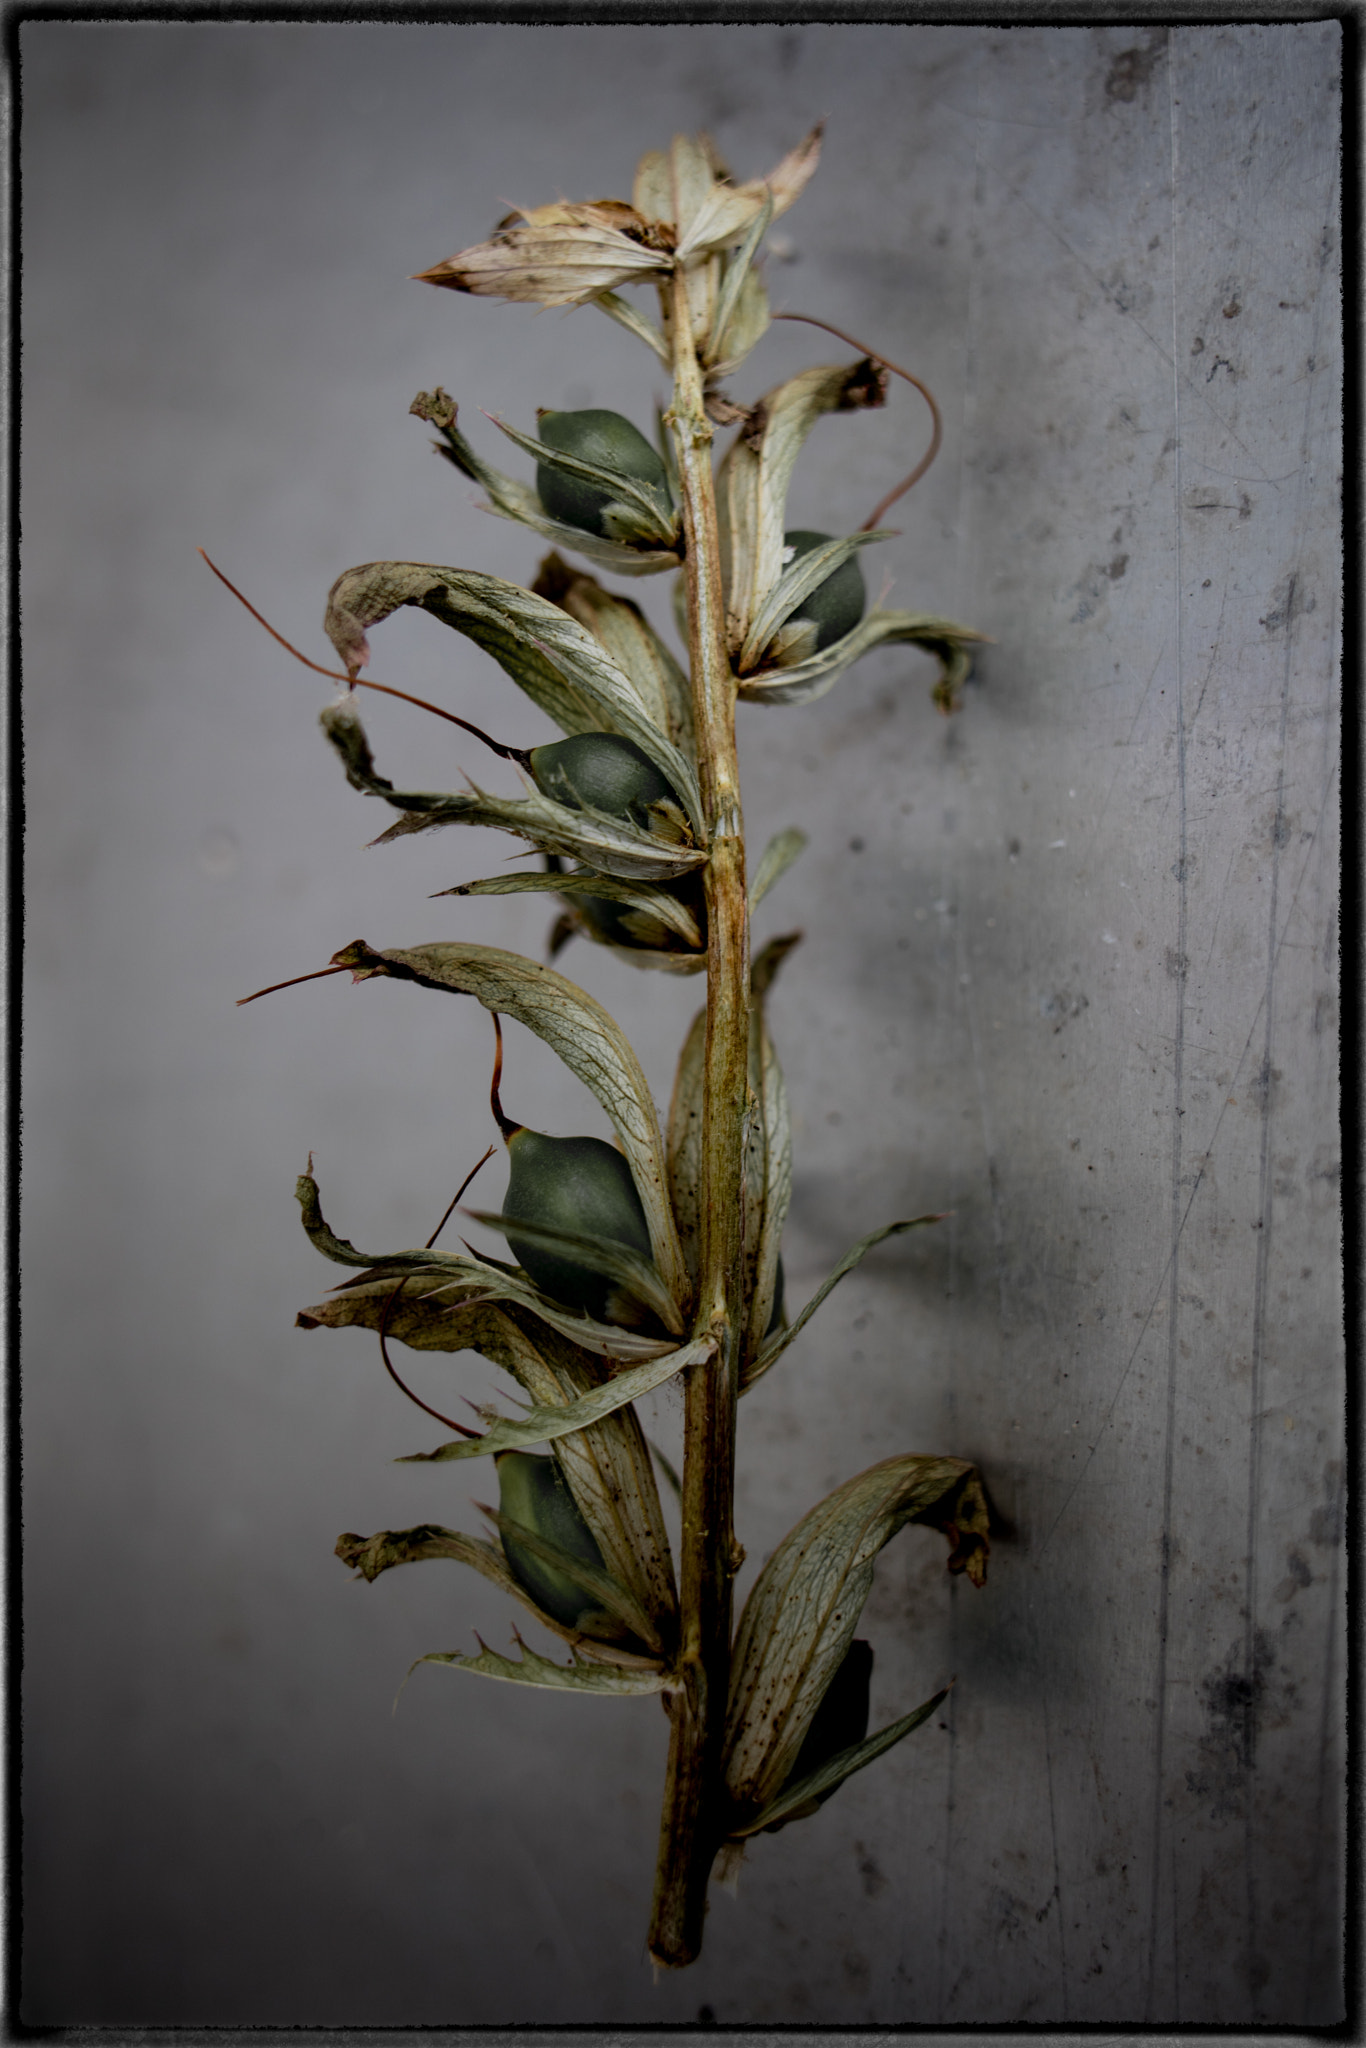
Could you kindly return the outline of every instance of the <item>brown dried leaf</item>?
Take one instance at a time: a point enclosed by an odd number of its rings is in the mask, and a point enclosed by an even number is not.
[[[696,1276],[700,1240],[704,1069],[706,1009],[696,1013],[681,1051],[671,1099],[667,1136],[667,1170],[673,1208],[683,1252],[690,1274]]]
[[[923,646],[940,661],[940,677],[933,693],[943,709],[952,709],[957,690],[972,668],[971,648],[988,640],[984,634],[935,615],[874,610],[849,633],[825,649],[794,664],[763,669],[744,678],[738,691],[743,701],[770,705],[805,704],[824,696],[847,667],[876,645],[901,643]]]
[[[928,1214],[917,1218],[898,1221],[878,1229],[861,1239],[848,1251],[793,1322],[776,1332],[747,1363],[741,1374],[740,1393],[748,1391],[774,1364],[801,1332],[835,1286],[859,1265],[868,1252],[889,1238],[944,1219],[940,1215]]]
[[[786,497],[793,466],[811,427],[826,413],[882,404],[885,395],[886,375],[866,358],[852,365],[815,367],[781,384],[759,401],[749,427],[731,444],[717,476],[717,504],[731,651],[738,654],[762,603],[782,577]]]
[[[632,681],[654,722],[690,760],[694,757],[693,719],[690,686],[686,673],[635,602],[605,590],[596,579],[570,567],[553,552],[542,561],[532,591],[565,611],[596,639],[616,669]]]
[[[766,178],[751,180],[737,186],[715,180],[701,203],[693,208],[686,223],[678,221],[678,260],[683,261],[700,254],[720,250],[741,239],[772,194],[773,217],[783,214],[800,194],[816,168],[819,159],[822,128],[819,124],[798,147],[787,154]]]
[[[708,1336],[620,1371],[611,1381],[597,1387],[563,1407],[533,1407],[517,1419],[494,1418],[488,1433],[477,1439],[459,1439],[432,1452],[415,1455],[399,1462],[456,1462],[506,1449],[524,1449],[540,1443],[554,1443],[571,1432],[583,1430],[665,1383],[667,1379],[713,1356],[716,1342]]]
[[[591,873],[566,874],[540,873],[485,878],[434,893],[436,897],[498,895],[530,893],[557,893],[570,898],[586,896],[615,903],[675,934],[683,946],[702,955],[703,939],[695,917],[683,899],[667,891]],[[597,936],[591,926],[588,935]]]
[[[862,531],[851,536],[826,541],[808,549],[788,564],[758,607],[739,655],[738,668],[742,674],[774,658],[772,646],[775,635],[805,598],[864,546],[893,536],[887,531]]]
[[[514,1637],[521,1654],[520,1659],[508,1659],[489,1649],[475,1633],[482,1650],[477,1658],[451,1653],[430,1653],[416,1661],[465,1669],[498,1679],[544,1688],[619,1697],[649,1694],[667,1689],[668,1680],[660,1669],[620,1659],[616,1669],[585,1660],[576,1647],[571,1666],[561,1666],[536,1654],[514,1630]]]
[[[353,787],[377,797],[405,815],[371,844],[386,844],[408,834],[456,824],[481,825],[513,833],[543,851],[586,863],[595,871],[623,879],[645,882],[679,876],[704,863],[706,853],[688,843],[681,815],[663,821],[670,830],[638,829],[632,822],[588,808],[569,808],[530,785],[520,797],[495,796],[473,784],[468,792],[428,792],[400,790],[377,772],[367,735],[350,695],[325,708],[319,720]]]
[[[556,203],[522,212],[522,225],[502,227],[489,241],[466,249],[416,276],[421,281],[474,294],[545,305],[573,306],[672,266],[664,237],[630,208],[612,201],[581,204]]]
[[[631,577],[662,572],[677,567],[682,557],[674,545],[636,545],[590,533],[547,515],[535,489],[488,464],[457,429],[457,408],[440,386],[433,392],[419,392],[409,411],[436,427],[442,438],[432,446],[457,470],[482,485],[488,495],[487,510],[527,526],[569,550],[585,556],[597,566]],[[647,327],[619,301],[606,294],[594,302],[638,332]]]
[[[751,1112],[746,1142],[743,1247],[749,1308],[741,1356],[741,1370],[760,1353],[765,1341],[774,1308],[782,1233],[791,1196],[791,1128],[784,1081],[766,1024],[764,998],[772,973],[752,977],[749,1025],[748,1076]],[[791,943],[780,940],[782,958]]]
[[[948,1569],[963,1572],[979,1587],[985,1580],[989,1518],[976,1467],[957,1459],[904,1455],[884,1461],[845,1483],[803,1518],[766,1563],[746,1602],[735,1641],[726,1735],[726,1785],[741,1814],[740,1825],[772,1802],[786,1782],[816,1710],[851,1641],[871,1585],[876,1555],[907,1522],[922,1522],[943,1530],[953,1545]]]
[[[651,716],[635,684],[610,658],[602,643],[559,606],[504,579],[442,566],[394,561],[363,564],[343,572],[331,586],[324,628],[352,676],[370,661],[368,630],[405,605],[422,609],[484,648],[566,735],[606,730],[630,739],[644,751],[680,798],[698,842],[703,839],[702,809],[695,768]]]
[[[673,1299],[685,1309],[691,1289],[669,1202],[663,1143],[647,1081],[625,1034],[601,1005],[558,972],[500,949],[448,942],[378,953],[359,940],[336,957],[334,964],[411,980],[422,986],[475,996],[487,1009],[515,1017],[546,1042],[595,1095],[615,1127],[646,1212],[656,1265]]]
[[[612,1642],[586,1637],[581,1630],[566,1626],[539,1608],[514,1576],[501,1546],[432,1524],[422,1524],[406,1531],[380,1531],[367,1538],[349,1531],[338,1538],[334,1554],[369,1583],[388,1570],[407,1563],[441,1559],[465,1563],[514,1598],[546,1628],[591,1658],[637,1670],[660,1670],[660,1661],[653,1657],[647,1659]],[[441,1656],[430,1661],[462,1661]]]
[[[565,1406],[605,1383],[600,1361],[514,1305],[475,1304],[451,1310],[425,1297],[429,1283],[419,1277],[402,1282],[398,1295],[389,1280],[370,1282],[300,1314],[300,1327],[386,1328],[389,1337],[417,1350],[476,1351],[508,1373],[539,1407]],[[591,1528],[612,1576],[633,1594],[668,1642],[675,1631],[677,1607],[671,1556],[650,1454],[634,1409],[625,1405],[581,1430],[560,1437],[551,1445],[578,1507]]]

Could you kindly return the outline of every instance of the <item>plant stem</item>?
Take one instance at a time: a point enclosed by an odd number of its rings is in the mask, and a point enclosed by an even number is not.
[[[708,926],[707,1008],[696,1334],[713,1334],[718,1345],[713,1359],[690,1370],[686,1384],[680,1575],[682,1687],[671,1698],[672,1725],[649,1948],[657,1962],[680,1968],[700,1952],[708,1877],[722,1835],[720,1770],[728,1690],[733,1580],[741,1558],[732,1527],[739,1341],[744,1325],[742,1261],[743,1127],[747,1085],[749,942],[743,830],[735,739],[735,686],[727,650],[709,423],[706,416],[682,269],[672,279],[673,399],[668,419],[675,445],[683,513],[694,721],[710,857],[705,873]]]

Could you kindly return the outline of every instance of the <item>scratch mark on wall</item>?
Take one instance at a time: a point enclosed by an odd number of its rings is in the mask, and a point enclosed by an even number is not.
[[[1277,937],[1278,898],[1282,849],[1288,836],[1285,826],[1285,757],[1298,618],[1312,606],[1303,597],[1299,554],[1305,530],[1305,479],[1312,437],[1313,364],[1317,361],[1329,243],[1326,236],[1320,243],[1319,278],[1311,329],[1310,374],[1306,377],[1301,433],[1301,472],[1296,494],[1295,527],[1297,542],[1278,623],[1284,626],[1275,825],[1273,829],[1267,935],[1262,1074],[1271,1077],[1276,1020],[1275,987],[1280,947]],[[1261,1639],[1257,1626],[1259,1583],[1263,1445],[1262,1416],[1269,1274],[1276,1191],[1272,1176],[1272,1128],[1275,1096],[1269,1084],[1262,1093],[1259,1170],[1258,1228],[1254,1271],[1248,1464],[1244,1672],[1251,1683]],[[1246,1910],[1248,1981],[1257,2019],[1265,1975],[1261,1952],[1257,1857],[1254,1852],[1255,1799],[1250,1788],[1247,1807]],[[1256,1771],[1257,1722],[1251,1720],[1248,1735],[1248,1776]]]
[[[954,920],[959,985],[967,1027],[978,1106],[978,1117],[988,1180],[993,1248],[995,1252],[999,1326],[1004,1336],[1007,1325],[1005,1235],[993,1132],[973,989],[970,981],[963,917]]]
[[[1277,477],[1247,477],[1235,472],[1229,472],[1218,468],[1198,458],[1194,458],[1196,466],[1207,474],[1215,475],[1239,483],[1256,482],[1277,486],[1300,474],[1300,466]]]
[[[1049,1820],[1053,1869],[1053,1889],[1049,1901],[1036,1917],[1042,1919],[1047,1911],[1047,1904],[1056,1899],[1059,1909],[1056,1916],[1058,1932],[1058,1983],[1061,1989],[1062,2005],[1060,2017],[1065,2024],[1070,2017],[1069,1993],[1070,1983],[1068,1971],[1065,1928],[1066,1916],[1061,1893],[1061,1878],[1054,1783],[1054,1759],[1048,1683],[1046,1677],[1042,1689]]]
[[[1156,1306],[1168,1289],[1170,1252],[1157,1279],[1134,1345],[1095,1433],[1096,1437],[1083,1464],[1035,1554],[1042,1557],[1084,1481],[1113,1416],[1121,1394],[1142,1349]],[[1326,786],[1276,950],[1287,943],[1286,934],[1297,912],[1298,899],[1337,778],[1337,758]],[[1210,1164],[1230,1104],[1226,1098],[1217,1111],[1209,1140],[1199,1158],[1181,1221],[1184,1230]],[[1232,1086],[1236,1087],[1260,1024],[1265,995],[1259,999],[1242,1048],[1234,1064]]]
[[[1130,725],[1128,733],[1120,744],[1126,748],[1132,744],[1137,725],[1149,698],[1153,684],[1165,658],[1165,642],[1157,656]],[[1121,763],[1112,776],[1099,809],[1089,839],[1092,843],[1096,841],[1118,780],[1124,768]]]
[[[1219,612],[1210,657],[1190,720],[1192,731],[1199,718],[1208,686],[1213,673],[1218,652],[1221,646],[1228,591],[1227,580],[1221,588]]]
[[[1157,340],[1131,306],[1123,304],[1113,288],[1086,261],[1061,231],[1027,199],[1018,185],[1007,185],[1007,196],[1024,207],[1046,232],[1053,237],[1082,272],[1125,319],[1129,320],[1172,371],[1179,384],[1200,400],[1225,434],[1232,440],[1250,461],[1256,461],[1252,451],[1213,404],[1205,390],[1184,374],[1176,360],[1175,347],[1170,351]],[[1250,476],[1249,481],[1268,484],[1274,481],[1262,471]]]

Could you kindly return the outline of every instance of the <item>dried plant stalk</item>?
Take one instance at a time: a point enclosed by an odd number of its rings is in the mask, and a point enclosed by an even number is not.
[[[674,389],[670,416],[682,499],[694,720],[710,853],[706,878],[709,935],[700,1189],[697,1331],[716,1338],[714,1358],[690,1371],[685,1387],[680,1671],[686,1683],[672,1697],[672,1727],[649,1946],[657,1961],[675,1966],[691,1961],[700,1949],[708,1874],[725,1831],[716,1807],[728,1688],[733,1578],[741,1558],[732,1524],[740,1335],[745,1325],[741,1233],[749,1022],[749,927],[743,827],[735,736],[735,687],[727,652],[709,422],[687,312],[686,275],[680,268],[674,279]]]
[[[513,1161],[503,1213],[465,1212],[503,1232],[518,1263],[434,1247],[363,1254],[327,1224],[311,1166],[296,1188],[308,1236],[323,1256],[357,1271],[301,1325],[374,1331],[391,1378],[407,1394],[387,1346],[480,1352],[510,1374],[531,1402],[415,1456],[432,1462],[495,1456],[501,1504],[487,1510],[495,1541],[431,1526],[341,1537],[337,1555],[369,1580],[401,1564],[442,1558],[478,1569],[571,1648],[569,1666],[532,1651],[433,1652],[423,1661],[551,1690],[665,1696],[672,1721],[649,1947],[658,1964],[684,1966],[700,1952],[708,1880],[720,1851],[732,1864],[750,1838],[815,1812],[842,1782],[926,1721],[943,1692],[868,1736],[869,1645],[853,1637],[879,1549],[908,1521],[944,1530],[953,1570],[984,1579],[988,1520],[977,1473],[957,1459],[904,1454],[870,1468],[810,1510],[766,1564],[736,1628],[731,1589],[742,1558],[733,1519],[738,1399],[779,1363],[830,1290],[875,1245],[933,1217],[887,1224],[864,1235],[790,1324],[784,1311],[779,1246],[791,1185],[790,1117],[763,1003],[791,936],[750,960],[750,911],[805,843],[794,828],[776,836],[748,884],[735,729],[736,701],[799,705],[825,693],[862,651],[886,641],[922,645],[939,660],[938,702],[951,710],[979,635],[934,614],[865,609],[858,553],[885,537],[872,520],[845,538],[785,532],[786,486],[805,439],[820,416],[882,405],[892,365],[877,357],[804,371],[745,409],[718,389],[763,335],[770,316],[756,257],[768,223],[794,201],[817,165],[818,129],[765,179],[735,184],[706,139],[681,137],[640,164],[631,202],[553,203],[509,218],[490,240],[422,273],[441,287],[550,306],[595,303],[672,369],[661,452],[615,413],[542,416],[540,439],[497,422],[537,464],[536,489],[492,467],[460,433],[455,405],[440,388],[413,401],[446,460],[486,490],[490,508],[609,570],[633,576],[683,569],[687,675],[637,607],[552,553],[529,590],[474,571],[407,562],[366,563],[337,577],[324,621],[350,687],[321,722],[351,784],[401,813],[383,839],[467,822],[505,828],[544,852],[547,872],[464,883],[446,895],[553,891],[564,905],[551,947],[580,931],[637,966],[706,974],[706,1006],[684,1039],[666,1143],[637,1059],[607,1011],[558,972],[494,948],[451,942],[398,950],[352,941],[318,974],[384,975],[519,1017],[596,1093],[620,1144],[528,1132],[502,1111],[500,1031],[490,1106]],[[355,705],[361,686],[421,702],[366,676],[370,631],[400,606],[414,606],[488,651],[566,738],[526,752],[488,742],[530,778],[522,796],[399,790],[379,772]],[[677,1582],[646,1442],[631,1403],[677,1375],[683,1387],[682,1539]],[[659,290],[658,328],[618,295],[643,280]],[[712,459],[716,424],[739,427],[718,469]]]

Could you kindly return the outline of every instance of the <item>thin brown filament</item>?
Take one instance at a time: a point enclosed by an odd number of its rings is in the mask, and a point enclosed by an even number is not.
[[[349,971],[345,966],[330,966],[329,968],[298,976],[260,990],[245,998],[237,999],[236,1006],[240,1007],[254,1001],[267,994],[307,981]]]
[[[378,1328],[381,1356],[387,1372],[396,1385],[412,1402],[445,1426],[468,1438],[476,1438],[480,1433],[445,1416],[417,1397],[401,1378],[393,1364],[387,1349],[387,1329],[390,1315],[406,1283],[406,1275],[387,1299]],[[493,1156],[495,1148],[491,1145],[462,1183],[436,1228],[426,1242],[426,1249],[431,1248],[466,1191],[484,1164]]]
[[[871,532],[895,502],[923,476],[935,459],[942,441],[942,419],[937,403],[928,387],[916,376],[830,323],[800,313],[775,313],[772,318],[799,321],[821,328],[905,380],[920,392],[930,408],[933,425],[931,440],[925,455],[905,480],[883,499],[858,530]]]
[[[491,1110],[506,1144],[522,1127],[505,1116],[501,1106],[500,1088],[503,1065],[503,1040],[500,1015],[495,1011],[492,1015],[495,1031],[495,1059],[490,1092],[490,1102]]]
[[[490,1145],[463,1182],[447,1208],[439,1224],[426,1242],[426,1248],[431,1249],[465,1193],[484,1164],[495,1155],[496,1148]]]
[[[474,1439],[482,1434],[447,1417],[416,1396],[402,1379],[393,1365],[388,1352],[386,1337],[386,1330],[389,1314],[402,1288],[401,1284],[386,1304],[379,1330],[381,1356],[387,1372],[396,1385],[413,1403],[447,1427],[464,1437]]]
[[[427,701],[391,686],[326,668],[308,658],[271,625],[200,547],[198,552],[216,576],[272,638],[296,659],[313,672],[351,688],[364,688],[399,699],[454,724],[478,738],[501,756],[528,766],[527,751],[508,747],[493,740],[477,726]]]

